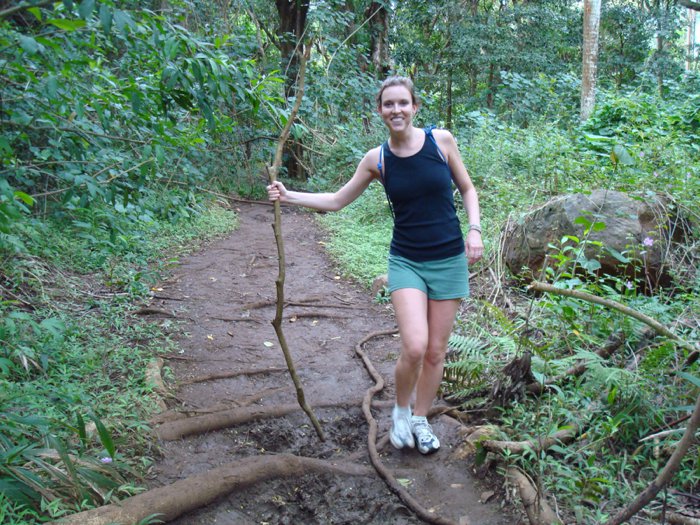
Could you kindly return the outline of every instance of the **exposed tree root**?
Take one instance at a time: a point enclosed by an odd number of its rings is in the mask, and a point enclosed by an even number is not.
[[[151,296],[154,299],[172,301],[183,301],[186,299],[181,297],[176,297],[166,296],[158,294],[155,294]]]
[[[350,317],[334,314],[330,314],[322,312],[302,312],[300,313],[290,314],[284,317],[286,319],[291,321],[297,318],[318,318],[341,319],[347,319]]]
[[[232,409],[238,407],[246,407],[259,402],[271,395],[285,391],[289,391],[292,387],[292,385],[282,385],[284,386],[268,388],[248,395],[241,398],[237,398],[228,403],[223,403],[195,409],[188,411],[192,414],[197,414],[214,413]]]
[[[159,357],[150,360],[147,365],[145,373],[146,381],[146,385],[152,387],[155,392],[161,396],[165,396],[168,394],[168,390],[162,378],[162,368],[165,360]]]
[[[478,445],[483,446],[486,450],[502,454],[506,452],[517,454],[529,450],[537,452],[545,450],[558,443],[569,441],[575,438],[579,431],[578,426],[574,425],[569,428],[561,430],[543,439],[515,442],[494,440],[489,438],[498,432],[498,427],[491,425],[485,425],[473,427],[467,427],[458,422],[461,428],[459,434],[466,438],[465,444],[455,451],[456,457],[465,457],[474,453]],[[528,476],[517,468],[509,467],[506,473],[506,480],[516,486],[528,517],[530,525],[543,525],[562,524],[546,501],[544,496]]]
[[[290,307],[308,307],[327,308],[350,309],[361,309],[361,306],[344,304],[318,303],[324,297],[309,297],[311,298],[306,298],[295,301],[285,301],[284,306],[285,308]],[[261,301],[254,303],[250,303],[242,307],[243,310],[257,309],[271,306],[275,306],[276,302],[273,300],[268,300],[266,301]]]
[[[370,461],[377,472],[391,490],[421,519],[425,522],[440,525],[456,525],[454,521],[430,513],[406,491],[387,468],[382,463],[376,448],[377,430],[377,423],[371,412],[372,397],[384,388],[384,381],[372,364],[367,355],[362,349],[362,345],[374,337],[395,334],[397,330],[390,330],[371,333],[356,345],[355,350],[357,354],[362,360],[371,377],[375,381],[375,385],[371,387],[366,391],[362,404],[362,409],[369,426],[368,439],[368,445]]]
[[[264,322],[263,320],[249,317],[235,318],[215,317],[211,317],[210,319],[223,321],[226,322],[252,322],[256,323],[261,324]]]
[[[700,525],[700,519],[673,512],[667,512],[664,516],[666,522],[672,525]],[[661,518],[660,513],[656,518]]]
[[[262,374],[282,373],[288,371],[283,368],[266,368],[264,369],[249,369],[237,371],[219,372],[197,377],[184,381],[178,383],[183,386],[198,383],[223,379],[233,378],[241,376],[264,375]]]
[[[285,315],[281,319],[293,322],[296,318],[319,318],[342,319],[347,319],[350,317],[335,314],[331,314],[323,312],[300,312],[302,313],[297,313]],[[266,320],[252,317],[240,318],[234,318],[212,317],[212,319],[229,322],[252,322],[262,324],[266,322]]]
[[[193,418],[197,415],[206,414],[213,414],[235,410],[249,406],[273,394],[293,388],[293,384],[284,386],[271,388],[256,392],[242,398],[231,400],[227,403],[223,403],[202,407],[195,407],[177,410],[167,410],[156,415],[150,420],[150,424],[154,426],[161,425],[168,422]],[[330,405],[325,408],[342,408],[347,409],[361,404],[360,400],[349,401]],[[393,401],[387,400],[375,400],[372,404],[372,408],[378,408],[385,409],[393,406]],[[260,416],[263,419],[276,416],[275,411],[266,415]],[[433,415],[430,411],[428,415]],[[195,432],[196,435],[201,432]]]
[[[225,403],[221,403],[204,407],[195,407],[175,409],[167,409],[153,416],[148,422],[153,426],[157,426],[169,421],[182,420],[200,414],[211,414],[248,406],[272,394],[278,393],[289,389],[292,385],[270,388],[244,396],[243,398],[237,398]]]
[[[194,358],[189,356],[184,356],[174,355],[170,354],[172,355],[163,355],[162,358],[168,360],[192,361],[196,361],[198,360]]]
[[[173,318],[179,318],[171,312],[163,309],[157,308],[148,307],[144,307],[132,313],[136,315],[143,315],[141,316],[150,315],[162,315],[166,317]]]
[[[359,465],[296,456],[289,454],[258,456],[239,459],[234,462],[140,494],[126,499],[118,503],[79,513],[51,522],[56,525],[104,525],[116,523],[133,524],[155,514],[166,523],[186,513],[206,505],[227,494],[248,488],[254,484],[272,479],[288,478],[320,473],[351,476],[373,476],[374,472],[369,468]]]
[[[531,352],[525,352],[519,357],[515,358],[502,369],[502,378],[496,381],[493,387],[490,395],[491,401],[490,407],[502,406],[506,406],[514,401],[524,398],[527,385],[536,382],[531,369]]]
[[[241,306],[241,310],[248,310],[257,309],[270,306],[276,306],[277,302],[276,299],[271,299],[250,303],[248,303]],[[317,302],[322,300],[324,297],[320,295],[315,295],[317,296],[312,296],[303,298],[296,301],[301,303],[308,304]],[[285,306],[289,305],[289,301],[285,301]]]
[[[262,205],[269,206],[273,206],[273,203],[267,201],[253,200],[238,197],[234,197],[229,195],[213,194],[218,195],[227,199],[234,202],[239,202],[249,204]]]
[[[262,419],[286,416],[299,410],[299,405],[288,404],[268,407],[239,407],[228,410],[165,422],[156,428],[156,434],[161,440],[169,441],[192,435],[200,434]],[[336,408],[342,406],[346,407],[361,404],[358,400],[341,403],[314,404],[315,408]]]
[[[507,480],[517,487],[521,499],[528,517],[530,525],[553,525],[562,523],[548,504],[543,496],[528,476],[518,469],[514,467],[510,467],[507,471],[506,476]]]
[[[157,401],[158,405],[161,410],[166,410],[167,406],[162,398],[168,396],[168,391],[162,378],[162,368],[164,364],[164,360],[158,357],[150,360],[147,365],[145,373],[146,379],[146,385],[152,387],[154,392],[158,397]]]
[[[321,303],[317,303],[309,304],[302,302],[298,302],[288,301],[285,306],[290,307],[311,307],[326,308],[349,309],[362,309],[362,306],[354,305],[343,304]]]
[[[191,361],[199,363],[210,363],[214,362],[231,363],[231,359],[217,358],[202,359],[190,356],[169,354],[167,355],[161,355],[162,358],[166,360],[170,360]],[[246,351],[255,351],[253,348],[239,347],[239,349]]]
[[[572,441],[578,434],[580,429],[577,424],[573,423],[569,425],[569,427],[558,431],[551,435],[540,439],[535,439],[523,441],[505,441],[493,440],[487,439],[480,442],[489,451],[501,453],[508,452],[514,454],[522,453],[529,450],[537,452],[546,450],[557,444]]]

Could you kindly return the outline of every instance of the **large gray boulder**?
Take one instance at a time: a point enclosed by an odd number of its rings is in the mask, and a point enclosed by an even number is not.
[[[659,197],[636,197],[619,192],[604,190],[595,190],[588,194],[574,194],[557,197],[528,213],[519,220],[511,220],[504,231],[503,248],[504,261],[513,274],[529,277],[538,277],[547,255],[558,253],[550,245],[561,246],[562,239],[567,235],[579,238],[580,243],[570,242],[566,245],[577,248],[566,252],[567,257],[578,257],[580,273],[585,274],[587,269],[597,274],[622,275],[639,278],[644,285],[652,288],[669,282],[667,263],[668,247],[676,229],[665,204]],[[550,259],[547,266],[556,267],[555,261]]]

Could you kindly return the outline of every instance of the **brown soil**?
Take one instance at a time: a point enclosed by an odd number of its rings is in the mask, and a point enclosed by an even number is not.
[[[362,396],[374,383],[355,352],[355,345],[370,333],[396,328],[390,306],[376,304],[368,291],[339,277],[322,247],[323,235],[309,213],[284,207],[282,217],[287,266],[285,294],[287,301],[306,305],[285,307],[284,330],[308,403],[314,407],[327,439],[322,443],[302,410],[271,419],[261,419],[227,428],[162,442],[162,456],[154,467],[154,488],[255,455],[291,454],[337,462],[347,459],[358,465],[369,466],[367,447],[368,426],[361,410]],[[205,414],[238,407],[269,408],[297,404],[295,391],[272,325],[278,264],[272,228],[272,208],[264,205],[239,204],[240,227],[229,236],[182,260],[173,279],[163,285],[151,307],[157,312],[172,312],[180,321],[175,335],[181,349],[166,362],[165,378],[171,394],[166,399],[169,410],[159,417],[159,421]],[[521,522],[521,513],[506,501],[501,477],[491,471],[475,467],[474,459],[455,453],[461,442],[454,421],[442,416],[431,420],[443,446],[439,452],[426,458],[415,450],[399,451],[381,442],[390,425],[390,406],[393,395],[393,366],[401,345],[397,337],[392,335],[371,338],[363,347],[387,385],[374,399],[385,403],[372,411],[378,423],[381,459],[413,497],[427,510],[463,525],[513,525]],[[369,476],[334,473],[314,473],[260,482],[245,490],[231,493],[170,523],[180,524],[409,524],[421,522],[371,469]],[[254,372],[221,379],[221,374],[239,371]]]

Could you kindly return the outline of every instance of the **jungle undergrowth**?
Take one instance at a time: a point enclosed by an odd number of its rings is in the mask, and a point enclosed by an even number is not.
[[[0,337],[4,348],[0,355],[0,483],[4,491],[0,503],[1,523],[32,523],[116,500],[140,492],[139,483],[157,453],[147,421],[158,408],[154,385],[146,383],[146,367],[155,356],[173,351],[175,346],[167,334],[176,321],[168,319],[155,323],[133,314],[154,291],[156,283],[166,277],[180,256],[202,247],[205,242],[230,231],[236,226],[236,215],[228,207],[212,204],[201,206],[199,214],[179,221],[152,221],[121,239],[100,228],[91,229],[90,239],[70,224],[40,230],[46,234],[25,243],[32,251],[5,262],[2,285],[12,299],[0,303]]]

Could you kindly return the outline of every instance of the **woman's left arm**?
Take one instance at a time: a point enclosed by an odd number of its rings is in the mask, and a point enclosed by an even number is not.
[[[446,158],[453,180],[461,195],[464,207],[467,212],[469,223],[469,229],[466,241],[466,251],[470,264],[477,261],[483,257],[483,243],[481,234],[480,211],[478,196],[475,188],[461,157],[457,144],[452,134],[446,130],[433,130],[437,142]]]

